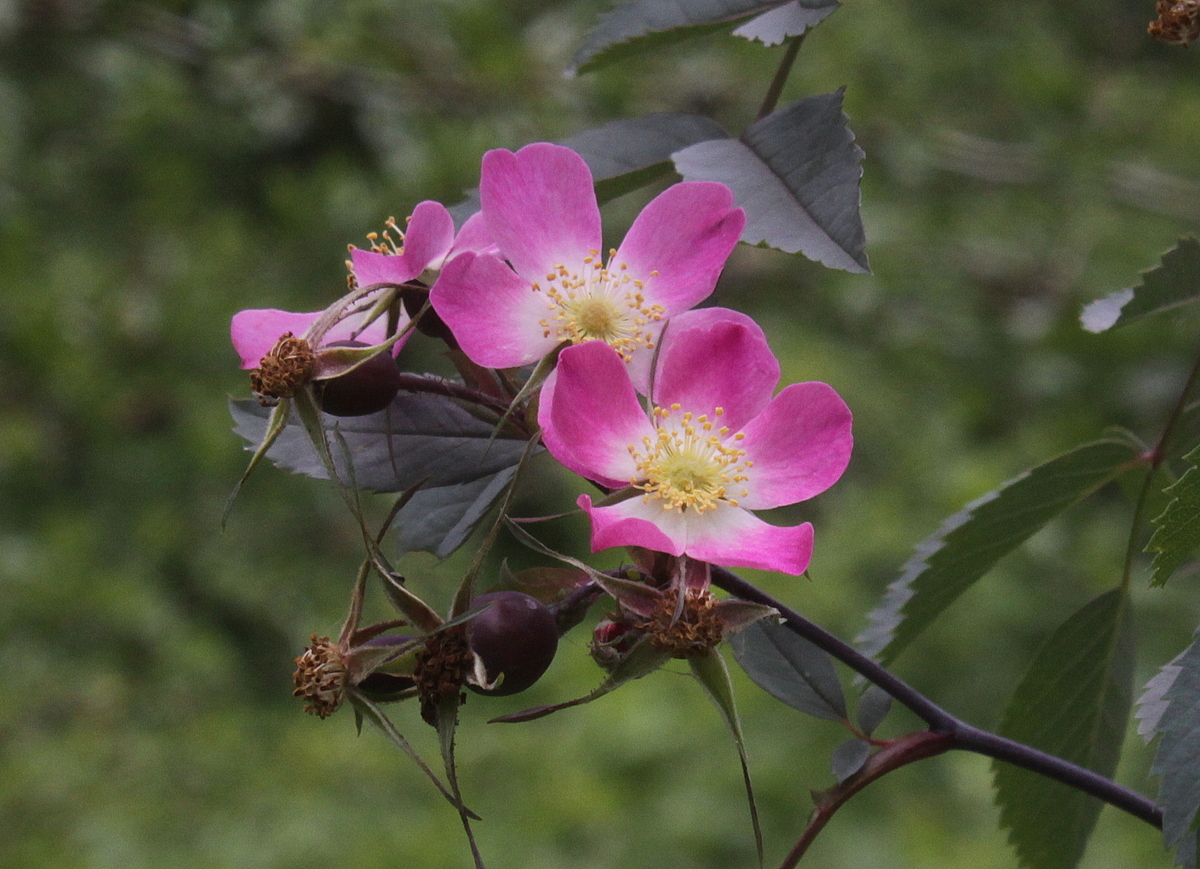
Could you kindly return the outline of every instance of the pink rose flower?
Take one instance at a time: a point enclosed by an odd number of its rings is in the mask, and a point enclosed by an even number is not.
[[[847,467],[852,447],[851,412],[831,386],[818,382],[792,384],[773,396],[781,370],[760,329],[745,315],[721,309],[703,309],[675,318],[667,329],[654,380],[651,413],[646,415],[622,357],[604,342],[594,341],[565,349],[542,393],[539,420],[548,449],[567,468],[608,488],[626,490],[633,496],[601,506],[584,494],[577,501],[592,520],[592,551],[618,546],[636,546],[725,566],[758,568],[799,575],[809,566],[814,535],[810,522],[791,527],[772,526],[751,512],[807,500],[831,486]]]
[[[365,291],[376,285],[401,285],[418,277],[428,270],[438,270],[461,252],[489,250],[491,245],[478,212],[467,221],[456,235],[451,214],[439,203],[428,200],[417,204],[403,233],[392,223],[391,227],[400,237],[394,241],[386,231],[374,250],[352,248],[349,265],[356,285]],[[383,288],[354,303],[353,310],[318,335],[311,332],[327,311],[292,312],[275,309],[249,309],[236,313],[231,324],[231,339],[243,369],[254,369],[284,334],[290,333],[309,342],[315,350],[333,343],[352,339],[370,345],[382,343],[387,337],[385,316],[362,328],[357,312],[366,313],[380,296]],[[399,354],[406,337],[393,344],[392,355]],[[397,331],[407,325],[409,318],[401,311]]]
[[[431,304],[475,363],[498,369],[536,362],[563,342],[578,343],[599,339],[612,346],[625,361],[639,361],[634,378],[640,383],[646,376],[653,347],[665,319],[689,309],[710,295],[746,221],[727,187],[715,182],[686,182],[673,185],[644,207],[619,247],[604,258],[600,215],[590,171],[581,156],[566,147],[537,142],[514,153],[500,148],[483,157],[480,192],[482,220],[496,251],[458,256],[446,265],[431,292]]]

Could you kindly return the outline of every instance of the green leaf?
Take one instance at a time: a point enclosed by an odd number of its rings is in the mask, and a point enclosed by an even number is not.
[[[1200,630],[1193,641],[1183,653],[1160,671],[1159,686],[1148,686],[1147,695],[1165,683],[1165,690],[1160,695],[1162,703],[1151,729],[1160,737],[1151,774],[1162,776],[1158,801],[1163,810],[1163,838],[1167,849],[1180,846],[1195,824],[1200,803],[1200,671]],[[1182,848],[1180,855],[1190,849]],[[1147,700],[1144,694],[1139,703]],[[1163,673],[1170,675],[1160,679]]]
[[[615,60],[647,50],[655,49],[696,36],[721,30],[734,23],[788,4],[790,0],[689,0],[683,3],[676,0],[627,0],[605,15],[577,51],[566,74],[571,75],[592,70]],[[804,6],[812,8],[835,6],[838,0],[801,0]]]
[[[842,90],[799,100],[751,124],[739,139],[712,140],[692,145],[672,155],[676,166],[686,180],[717,180],[729,186],[747,218],[741,240],[749,244],[764,244],[791,253],[798,252],[829,267],[860,273],[869,272],[863,227],[859,213],[862,151],[855,143],[842,108]]]
[[[1086,305],[1081,314],[1083,328],[1091,332],[1099,332],[1136,321],[1148,315],[1169,310],[1200,298],[1200,241],[1190,236],[1181,239],[1177,245],[1163,255],[1161,265],[1142,273],[1142,284],[1135,288],[1122,290]]]
[[[1200,462],[1200,447],[1185,455],[1184,459],[1192,465],[1177,482],[1163,491],[1172,497],[1163,513],[1153,520],[1156,528],[1146,548],[1146,552],[1156,552],[1152,564],[1154,572],[1150,583],[1152,587],[1162,586],[1182,563],[1193,555],[1200,545],[1200,470],[1196,467]]]
[[[688,661],[693,674],[719,709],[734,739],[740,762],[754,833],[759,864],[763,864],[764,855],[762,831],[752,785],[744,740],[736,707],[730,675],[722,657],[715,649],[709,649],[704,653],[688,657]]]
[[[1134,666],[1134,639],[1128,597],[1120,588],[1097,597],[1064,622],[1043,646],[1006,707],[999,731],[1002,735],[1043,750],[1107,777],[1114,775],[1131,707]],[[1079,862],[1102,805],[1099,800],[1074,788],[998,760],[992,765],[1002,826],[1008,828],[1022,866],[1032,869],[1071,869]]]
[[[733,31],[733,35],[753,40],[757,40],[768,46],[780,44],[787,39],[803,35],[808,30],[820,23],[841,4],[836,2],[819,7],[805,4],[797,0],[792,1],[760,15]]]
[[[869,616],[870,626],[856,639],[863,651],[887,664],[946,608],[1000,560],[1062,512],[1137,463],[1141,454],[1132,445],[1115,441],[1101,441],[1081,446],[1022,474],[971,503],[945,521],[934,535],[920,544],[897,580],[890,584],[880,605]]]
[[[736,659],[752,680],[770,694],[798,711],[823,719],[841,721],[848,717],[843,687],[829,655],[781,624],[765,619],[749,626],[730,639]]]

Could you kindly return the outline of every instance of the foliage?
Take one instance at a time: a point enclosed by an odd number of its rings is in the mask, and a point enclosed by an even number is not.
[[[227,345],[227,316],[250,303],[310,309],[340,292],[344,246],[427,196],[451,202],[477,181],[480,153],[682,110],[695,127],[657,141],[599,192],[609,200],[668,177],[675,151],[744,128],[776,60],[760,46],[719,38],[734,19],[689,42],[649,41],[592,76],[559,80],[597,11],[591,4],[479,2],[422,5],[374,3],[15,4],[1,22],[0,249],[9,277],[1,329],[4,646],[13,698],[4,711],[2,835],[20,865],[462,864],[459,819],[378,735],[300,718],[286,696],[290,659],[311,631],[343,617],[346,569],[364,545],[332,489],[258,470],[241,493],[224,536],[218,518],[243,461],[215,395],[247,392]],[[763,582],[816,620],[850,634],[908,551],[960,505],[1116,423],[1153,439],[1187,369],[1189,309],[1095,338],[1074,328],[1080,303],[1118,287],[1196,220],[1194,57],[1143,40],[1144,10],[1116,4],[1038,4],[866,3],[831,16],[807,37],[783,103],[841,88],[856,143],[866,151],[863,215],[874,277],[840,274],[759,250],[738,252],[717,297],[762,317],[789,378],[834,382],[856,413],[857,456],[841,488],[803,515],[818,527],[812,583]],[[703,695],[662,674],[631,682],[600,703],[498,733],[484,719],[566,696],[595,675],[583,655],[561,658],[530,699],[465,706],[456,753],[489,865],[748,865],[753,859],[733,751],[712,751],[724,725]],[[1128,514],[1111,487],[1062,515],[1009,554],[907,647],[904,674],[964,717],[987,722],[1040,641],[1111,573]],[[884,779],[841,809],[809,863],[966,866],[1013,861],[993,829],[988,783],[978,767],[941,759]],[[787,711],[733,674],[769,854],[794,837],[807,807],[796,795],[830,782],[831,727],[776,718]],[[1169,587],[1136,598],[1146,666],[1169,659],[1189,641],[1197,619],[1185,565]],[[1160,844],[1101,822],[1091,853],[1153,866]],[[465,565],[412,553],[397,565],[425,585],[450,589]],[[522,514],[557,511],[566,482],[537,465]],[[457,525],[400,522],[415,551],[475,524],[468,508]],[[1182,766],[1166,761],[1163,784],[1178,819],[1188,817]],[[444,360],[415,346],[412,369],[454,375]],[[483,573],[530,556],[501,541]],[[442,492],[448,510],[492,499],[467,490]],[[433,734],[407,733],[427,759],[439,753]],[[546,531],[558,548],[570,551],[579,532]],[[1137,753],[1129,750],[1129,785],[1140,788]]]

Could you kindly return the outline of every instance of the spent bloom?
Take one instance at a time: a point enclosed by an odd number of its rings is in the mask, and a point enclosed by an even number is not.
[[[536,361],[564,342],[575,344],[598,339],[613,347],[623,360],[638,362],[636,380],[648,373],[650,352],[666,319],[695,306],[712,292],[725,262],[741,234],[745,218],[728,188],[716,182],[680,182],[668,188],[642,209],[619,247],[603,255],[601,221],[591,173],[583,159],[567,147],[538,142],[513,152],[497,148],[483,157],[480,192],[482,222],[496,250],[458,256],[446,265],[431,291],[432,306],[453,332],[462,349],[475,363],[492,368],[516,367]]]
[[[452,217],[440,203],[425,200],[416,207],[403,232],[392,220],[382,235],[372,234],[372,250],[350,249],[351,293],[323,311],[295,312],[273,309],[246,309],[235,314],[231,323],[231,339],[243,369],[252,369],[253,388],[267,401],[289,396],[310,379],[331,378],[358,360],[351,355],[328,352],[331,347],[352,343],[370,346],[381,344],[408,324],[409,316],[400,308],[393,333],[387,331],[388,316],[375,316],[374,308],[392,288],[413,280],[426,272],[438,270],[455,255],[466,250],[483,250],[490,247],[479,214],[468,220],[456,235]],[[392,344],[392,356],[398,354],[406,339],[404,335]]]
[[[759,327],[745,315],[721,309],[702,309],[674,318],[666,334],[654,379],[651,412],[644,411],[622,358],[604,342],[594,341],[565,349],[543,391],[539,417],[548,450],[569,469],[629,497],[595,503],[585,494],[577,502],[591,518],[593,551],[615,546],[636,546],[720,565],[774,570],[795,575],[803,573],[810,560],[813,536],[811,523],[779,528],[760,519],[751,512],[804,501],[831,486],[847,467],[852,447],[851,412],[829,385],[818,382],[791,384],[773,396],[781,370]]]

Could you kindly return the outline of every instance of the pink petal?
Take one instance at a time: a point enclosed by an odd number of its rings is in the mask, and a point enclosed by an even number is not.
[[[592,341],[566,348],[560,356],[549,395],[544,392],[539,407],[539,425],[543,428],[544,441],[553,456],[570,470],[610,488],[624,488],[635,475],[636,466],[628,450],[629,444],[641,446],[643,437],[653,437],[654,429],[640,405],[619,354],[603,341]]]
[[[743,429],[745,437],[738,443],[753,464],[747,471],[746,487],[750,494],[740,500],[740,505],[748,509],[763,509],[805,500],[825,490],[839,478],[848,464],[852,449],[851,412],[831,386],[819,382],[791,384],[780,392],[763,411]]]
[[[555,265],[566,264],[574,271],[591,252],[599,252],[602,244],[600,213],[595,198],[591,173],[583,159],[571,149],[547,143],[534,143],[514,153],[501,149],[490,151],[483,158],[480,190],[481,206],[487,230],[502,256],[509,261],[517,272],[531,282],[541,280]]]
[[[477,212],[465,221],[454,240],[448,258],[452,257],[464,252],[495,252],[495,247],[481,212]]]
[[[733,195],[726,186],[717,182],[682,182],[669,187],[646,206],[633,223],[614,259],[614,266],[627,265],[629,274],[645,282],[645,297],[649,302],[664,305],[667,317],[682,312],[710,295],[729,255],[738,241],[745,223],[744,211],[733,206]]]
[[[813,529],[810,523],[782,527],[770,525],[743,509],[726,505],[702,514],[691,514],[686,552],[691,557],[718,565],[775,571],[799,576],[807,569],[813,549]]]
[[[442,270],[430,293],[431,305],[451,330],[460,346],[470,359],[480,365],[493,368],[510,368],[534,362],[553,350],[555,341],[545,336],[540,320],[545,318],[548,310],[539,294],[532,292],[528,282],[518,276],[499,258],[490,254],[465,253],[451,259]]]
[[[258,367],[260,361],[276,344],[281,336],[289,332],[298,337],[303,337],[310,326],[320,317],[323,312],[300,313],[271,309],[246,309],[234,315],[231,322],[231,339],[235,350],[241,358],[241,367],[246,370]]]
[[[420,274],[420,270],[415,270],[412,264],[405,255],[385,254],[354,247],[351,251],[351,269],[359,287],[367,287],[379,284],[403,284]]]
[[[779,379],[780,367],[760,327],[745,315],[722,308],[689,312],[671,319],[660,347],[659,370],[655,385],[655,404],[664,408],[678,403],[683,411],[713,416],[715,408],[723,408],[721,424],[737,432],[768,404]]]
[[[450,251],[455,238],[455,230],[453,220],[445,207],[436,201],[427,200],[418,204],[414,209],[405,231],[404,254],[414,272],[413,277],[420,275],[426,268],[440,266]]]
[[[637,546],[678,556],[683,554],[684,536],[679,534],[678,539],[674,538],[656,522],[644,517],[639,507],[647,508],[640,497],[634,497],[610,506],[599,507],[593,505],[589,496],[581,495],[576,502],[588,515],[592,524],[591,547],[593,552],[620,546]],[[663,524],[667,524],[672,517],[678,515],[673,511],[666,511],[654,504],[654,509],[663,514]]]

